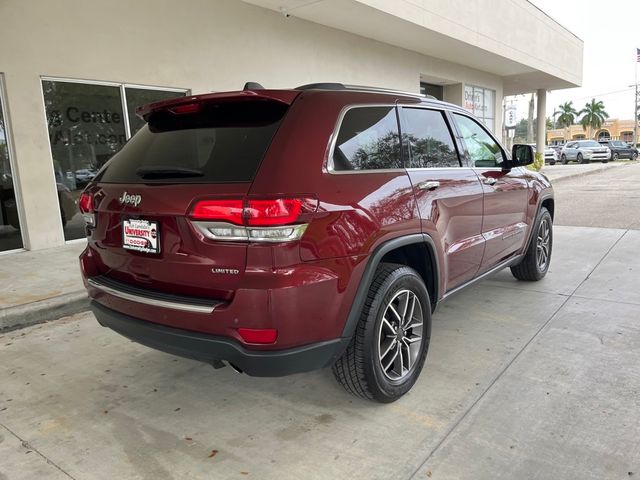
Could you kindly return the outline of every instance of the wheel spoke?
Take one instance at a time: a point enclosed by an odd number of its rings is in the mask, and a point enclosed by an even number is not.
[[[383,366],[383,369],[386,373],[392,364],[393,365],[398,355],[398,350],[397,347],[394,354],[392,357],[386,365],[387,366]],[[393,341],[393,345],[397,345],[397,343]]]
[[[411,307],[408,315],[405,315],[402,327],[406,329],[406,325],[410,324],[412,320],[414,315],[417,298],[414,294],[411,294]]]
[[[402,346],[400,342],[397,343],[397,348],[396,363],[399,363],[399,369],[395,372],[401,377],[402,377],[404,370],[404,363],[403,359]],[[394,370],[396,366],[394,364]]]
[[[392,334],[394,336],[396,335],[397,331],[392,325],[386,318],[387,317],[383,317],[382,322],[382,326],[386,327]]]
[[[411,369],[411,350],[409,346],[405,344],[404,344],[402,345],[401,346],[401,350],[404,349],[406,354],[406,369],[409,370]]]
[[[383,358],[387,356],[387,355],[391,350],[396,342],[395,337],[393,337],[393,338],[389,343],[388,348],[387,346],[384,352],[385,353],[380,354],[380,360],[382,361]]]
[[[422,339],[421,335],[415,335],[412,337],[405,337],[404,340],[407,344],[408,345],[421,340]]]
[[[388,307],[393,313],[397,318],[399,323],[403,322],[402,321],[402,317],[401,316],[393,306],[391,303],[388,306]]]

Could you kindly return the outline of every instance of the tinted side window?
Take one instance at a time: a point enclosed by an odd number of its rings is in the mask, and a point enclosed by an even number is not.
[[[333,154],[333,165],[335,171],[402,168],[398,127],[395,107],[357,107],[347,111],[341,124]]]
[[[493,138],[474,120],[466,116],[457,114],[453,114],[460,132],[463,138],[471,162],[471,166],[480,167],[493,167],[498,166],[505,160],[501,148]]]
[[[459,160],[451,134],[446,123],[442,112],[433,110],[409,108],[403,108],[406,123],[403,133],[403,142],[407,143],[410,155],[410,168],[433,168],[456,167],[460,166]]]

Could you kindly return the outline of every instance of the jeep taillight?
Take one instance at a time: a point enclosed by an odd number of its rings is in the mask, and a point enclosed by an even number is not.
[[[307,221],[317,208],[317,199],[303,197],[297,198],[286,197],[280,198],[210,199],[198,201],[194,206],[190,215],[193,223],[204,236],[216,240],[239,241],[279,242],[299,240],[308,225]]]
[[[95,220],[94,199],[92,194],[84,192],[80,196],[78,202],[78,206],[81,213],[87,225],[94,228],[96,224]]]

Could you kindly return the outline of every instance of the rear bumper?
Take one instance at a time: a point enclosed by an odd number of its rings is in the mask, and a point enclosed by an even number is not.
[[[227,361],[246,373],[253,376],[274,377],[310,371],[332,365],[348,345],[349,339],[340,338],[283,350],[258,351],[246,349],[233,340],[223,337],[198,333],[165,326],[137,319],[108,308],[93,301],[91,308],[99,323],[140,344],[168,353],[209,363],[219,360]]]

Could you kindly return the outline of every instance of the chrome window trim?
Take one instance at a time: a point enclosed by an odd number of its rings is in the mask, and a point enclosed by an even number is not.
[[[334,170],[333,157],[337,141],[338,134],[343,122],[345,116],[350,110],[358,108],[375,108],[386,107],[394,109],[397,117],[397,105],[394,103],[359,103],[344,106],[341,110],[330,139],[327,157],[325,163],[327,173],[334,175],[372,174],[379,173],[379,174],[404,172],[405,168],[378,169],[356,170]]]
[[[420,109],[441,112],[446,127],[450,134],[453,145],[460,165],[456,167],[405,167],[405,170],[410,171],[426,171],[449,169],[459,170],[461,168],[472,168],[463,165],[463,159],[466,160],[464,152],[460,152],[456,139],[456,131],[454,125],[451,125],[447,112],[452,113],[455,111],[450,109],[438,108],[437,106],[425,105],[406,105],[402,104],[397,106],[402,110],[407,109]],[[403,118],[401,113],[401,124]],[[409,158],[409,163],[411,162],[411,158]]]
[[[195,313],[204,313],[208,314],[212,313],[219,304],[219,302],[209,305],[202,305],[177,302],[144,296],[122,291],[103,284],[96,280],[90,278],[86,281],[91,287],[103,292],[125,300],[143,304]]]

